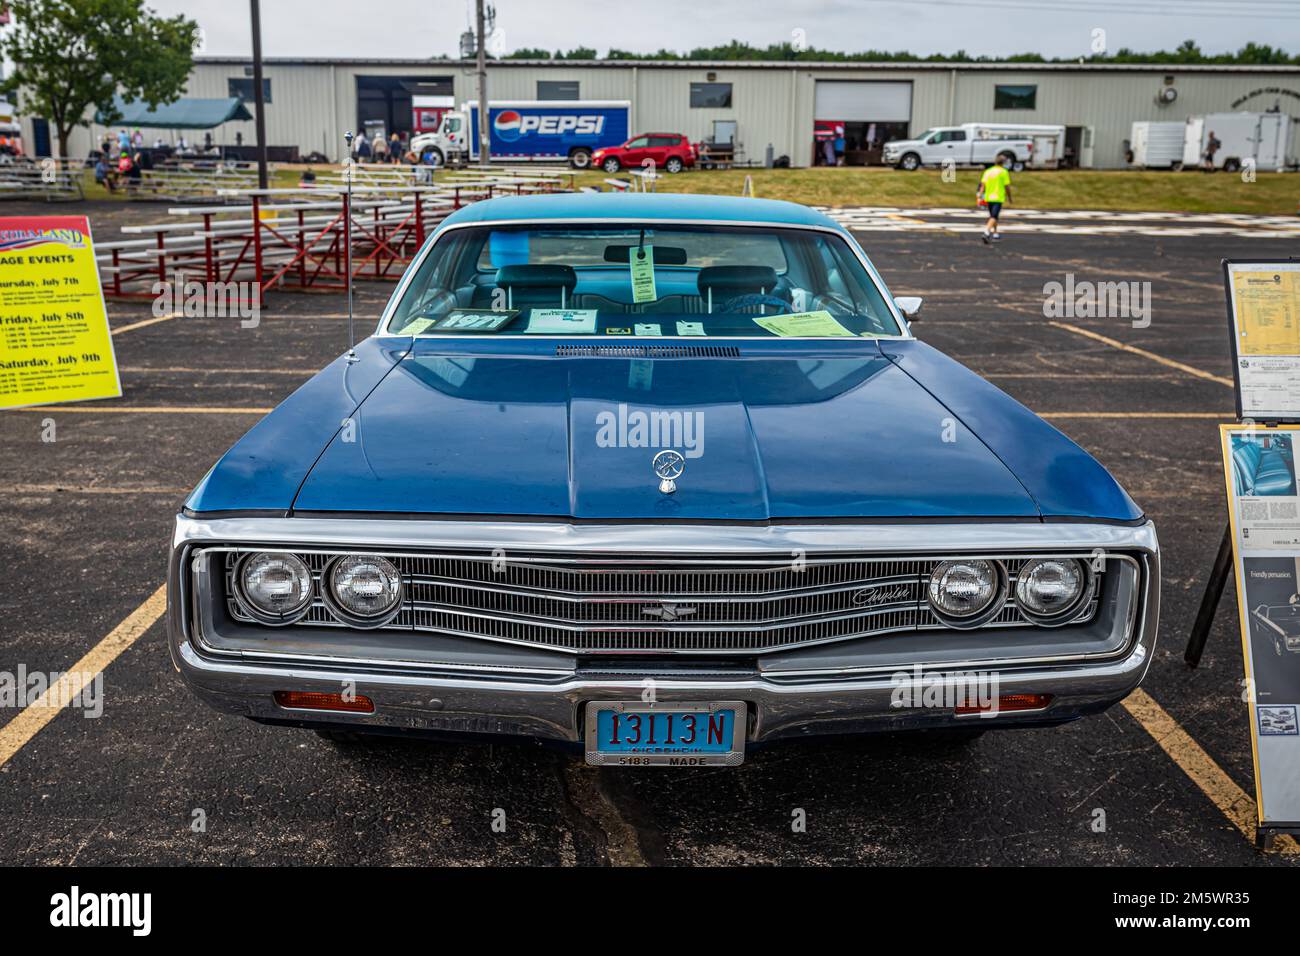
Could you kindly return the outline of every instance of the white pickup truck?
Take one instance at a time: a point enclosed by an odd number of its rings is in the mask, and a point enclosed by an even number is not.
[[[884,162],[910,172],[924,166],[942,166],[949,161],[958,166],[986,165],[997,160],[1015,171],[1022,170],[1032,160],[1034,141],[1031,136],[1014,137],[996,134],[979,124],[965,124],[961,126],[930,128],[914,139],[887,142],[883,149]]]

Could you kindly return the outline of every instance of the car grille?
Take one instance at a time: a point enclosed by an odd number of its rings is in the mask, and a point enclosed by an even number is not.
[[[682,561],[595,558],[584,555],[389,555],[406,582],[401,612],[381,630],[428,631],[585,653],[757,653],[836,640],[945,627],[931,612],[924,593],[927,580],[940,559],[891,559],[867,557],[808,558],[796,565],[788,559],[718,556]],[[301,625],[342,627],[319,597],[323,572],[339,553],[297,552],[311,567],[318,597]],[[234,596],[234,572],[244,551],[230,550],[225,557],[226,601],[232,618],[253,624]],[[1030,625],[1009,599],[989,626]],[[1074,620],[1089,620],[1096,611],[1096,587]],[[1004,559],[1014,592],[1015,574],[1023,559]]]

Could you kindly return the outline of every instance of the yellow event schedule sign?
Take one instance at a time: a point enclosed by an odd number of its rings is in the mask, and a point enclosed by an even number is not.
[[[0,408],[78,401],[121,396],[121,390],[88,218],[71,216],[0,218]]]

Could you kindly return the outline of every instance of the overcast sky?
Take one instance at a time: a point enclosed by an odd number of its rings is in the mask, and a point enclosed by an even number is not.
[[[537,0],[496,0],[500,49],[595,47],[602,56],[610,47],[646,52],[664,48],[682,51],[737,39],[761,46],[786,41],[799,29],[812,47],[849,51],[876,49],[1000,55],[1037,51],[1051,57],[1089,54],[1095,29],[1104,30],[1107,49],[1168,50],[1189,37],[1210,53],[1235,50],[1252,39],[1300,53],[1300,5],[1294,0],[885,0]],[[429,57],[456,53],[459,33],[467,27],[474,4],[462,0],[262,0],[263,49],[266,56],[358,56]],[[183,12],[200,22],[207,55],[249,55],[251,48],[246,0],[145,0],[162,14]]]

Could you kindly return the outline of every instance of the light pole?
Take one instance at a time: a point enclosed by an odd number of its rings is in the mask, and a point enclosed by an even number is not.
[[[489,116],[485,42],[485,0],[476,0],[476,43],[478,86],[478,117],[480,164],[487,164],[490,158],[490,139],[488,126]]]
[[[268,189],[267,158],[261,45],[259,0],[250,0],[253,56],[253,78],[256,130],[257,143],[256,150],[258,169],[258,189]]]
[[[349,348],[346,359],[350,363],[354,363],[358,360],[355,351],[353,292],[352,245],[351,237],[352,225],[352,181],[354,173],[352,153],[353,135],[351,131],[345,132],[346,154],[344,164],[346,187],[343,206],[344,216],[344,233],[348,330]]]

